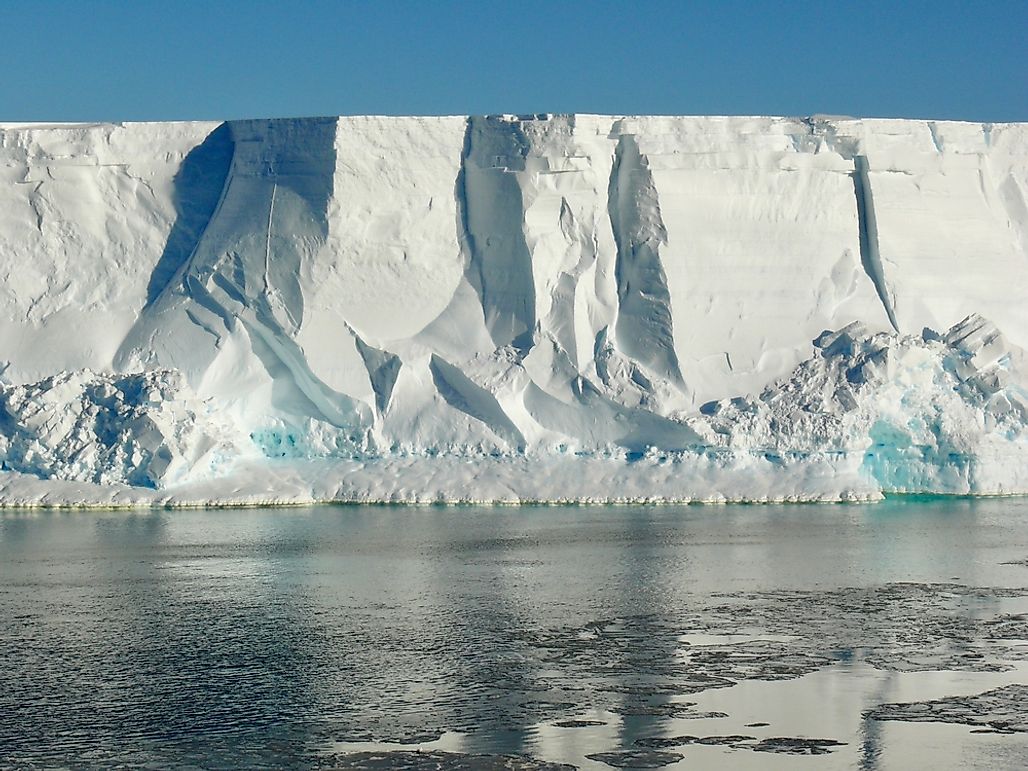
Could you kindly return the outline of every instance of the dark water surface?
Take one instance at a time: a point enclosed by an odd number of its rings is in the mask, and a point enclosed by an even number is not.
[[[670,767],[781,768],[1017,768],[1028,763],[1028,546],[1028,500],[898,500],[876,505],[784,506],[436,508],[360,507],[201,511],[5,513],[0,517],[0,766],[131,766],[414,768]]]

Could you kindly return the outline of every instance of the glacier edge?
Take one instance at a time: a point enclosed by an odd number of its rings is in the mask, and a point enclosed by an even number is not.
[[[0,272],[0,505],[184,505],[324,500],[421,502],[874,500],[884,492],[1028,493],[1024,346],[1028,346],[1028,210],[1028,126],[892,120],[543,115],[436,118],[330,118],[192,124],[0,125]]]

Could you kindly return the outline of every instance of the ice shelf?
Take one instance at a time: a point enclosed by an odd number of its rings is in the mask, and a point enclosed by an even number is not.
[[[0,504],[183,504],[311,501],[577,501],[868,500],[890,491],[986,494],[1028,493],[1028,125],[810,118],[537,115],[430,118],[357,117],[178,123],[0,126]]]

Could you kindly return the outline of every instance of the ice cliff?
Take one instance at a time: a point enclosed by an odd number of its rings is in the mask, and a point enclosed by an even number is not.
[[[0,126],[0,503],[346,500],[777,500],[873,498],[884,492],[1028,493],[1028,369],[1028,125],[891,120],[557,116],[456,118],[335,118],[187,123]]]

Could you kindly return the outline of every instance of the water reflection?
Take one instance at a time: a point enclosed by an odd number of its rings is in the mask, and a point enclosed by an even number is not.
[[[768,737],[813,736],[847,743],[830,752],[860,768],[885,768],[914,729],[864,719],[863,711],[881,702],[973,692],[1015,680],[1027,654],[1009,641],[1028,634],[1028,567],[1001,564],[1028,558],[1028,503],[1016,501],[900,502],[880,506],[523,508],[519,509],[334,507],[277,510],[7,514],[0,517],[0,638],[6,666],[0,669],[0,755],[7,764],[301,765],[365,742],[432,747],[440,735],[466,752],[522,755],[587,765],[591,754],[658,748],[713,762],[729,755],[734,767],[765,767]],[[961,728],[947,727],[955,745],[996,749]],[[932,668],[953,670],[959,679],[930,680]]]
[[[861,720],[860,733],[860,771],[877,771],[882,750],[882,738],[881,723],[866,716]],[[878,703],[885,703],[890,701],[889,694],[893,689],[895,674],[890,673],[883,677],[880,687],[876,689],[874,699]]]

